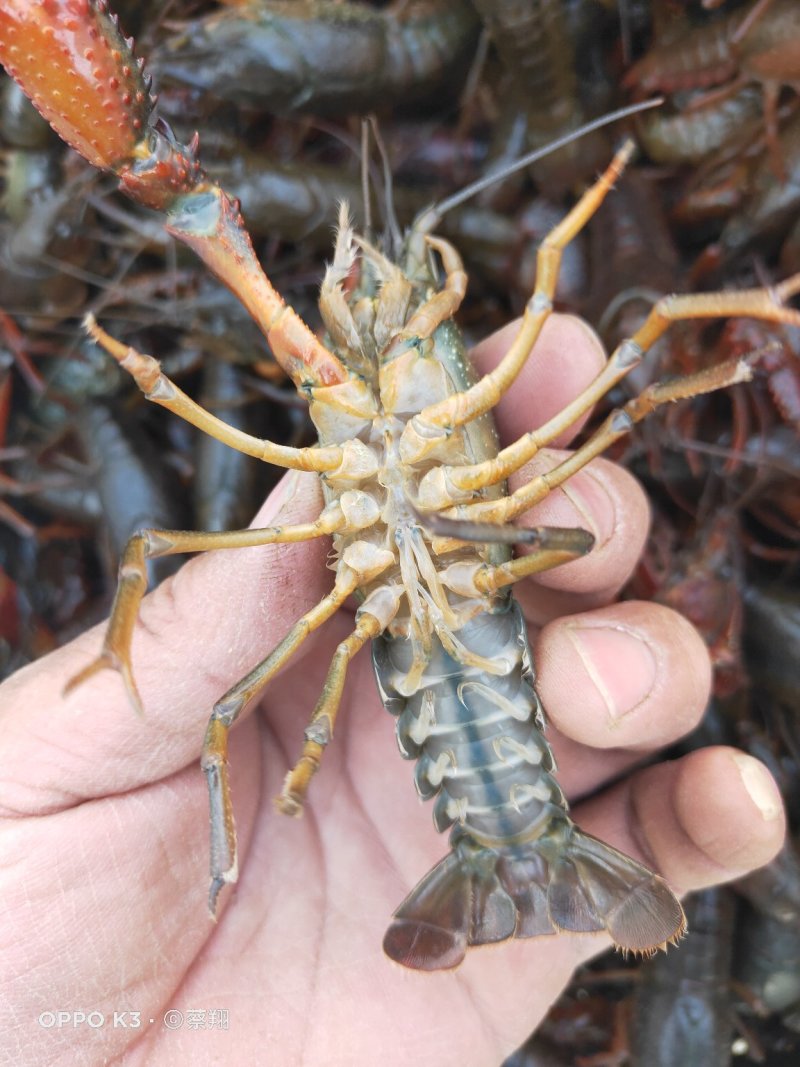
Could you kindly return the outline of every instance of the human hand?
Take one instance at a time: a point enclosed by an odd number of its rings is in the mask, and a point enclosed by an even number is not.
[[[381,940],[392,910],[448,847],[431,827],[430,810],[414,802],[411,770],[396,753],[391,717],[380,706],[367,653],[352,663],[336,731],[299,822],[278,814],[271,802],[301,748],[302,734],[336,644],[352,629],[352,614],[343,610],[309,639],[231,736],[231,768],[240,852],[240,878],[213,925],[207,915],[207,796],[198,758],[212,702],[274,646],[296,619],[330,589],[326,541],[209,553],[192,561],[144,601],[132,658],[147,717],[132,714],[119,679],[105,671],[63,699],[64,683],[98,653],[102,627],[15,674],[0,690],[0,810],[3,990],[12,1010],[0,1046],[16,1065],[256,1063],[323,1065],[434,1063],[497,1067],[540,1020],[577,965],[609,944],[603,935],[561,935],[474,949],[456,972],[408,973],[382,955]],[[647,507],[643,492],[626,472],[600,459],[522,518],[526,525],[588,526],[598,538],[589,556],[521,584],[515,590],[534,629],[540,693],[550,717],[550,739],[579,825],[651,866],[681,892],[737,877],[769,861],[781,844],[784,827],[780,795],[765,769],[752,758],[725,748],[706,749],[674,762],[638,767],[656,749],[688,732],[703,714],[711,674],[704,646],[689,624],[663,606],[613,600],[633,568],[646,536]],[[497,415],[506,441],[544,420],[594,376],[603,357],[583,326],[556,315]],[[322,504],[315,476],[288,475],[263,507],[254,525],[310,521]],[[48,1027],[37,1022],[42,1012],[101,1011],[105,1025]],[[504,330],[475,353],[483,371],[496,362],[511,334]],[[177,1030],[163,1024],[167,1008],[185,1013]],[[191,1028],[188,1011],[205,1012],[202,1029]],[[536,458],[537,469],[555,462],[549,452]],[[227,1029],[210,1012],[227,1011]]]

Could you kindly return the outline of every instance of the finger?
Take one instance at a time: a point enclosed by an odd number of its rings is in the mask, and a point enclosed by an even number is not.
[[[595,378],[605,364],[606,355],[601,341],[584,321],[572,315],[553,314],[545,323],[540,337],[514,384],[502,398],[494,411],[503,443],[508,444],[532,429],[543,424],[570,402]],[[496,332],[472,350],[470,356],[479,372],[484,374],[496,366],[518,333],[520,324],[519,319]],[[553,441],[555,447],[564,447],[587,421],[585,416]]]
[[[299,616],[329,591],[332,580],[324,565],[329,544],[326,539],[298,544],[212,552],[194,559],[144,600],[133,642],[133,667],[145,708],[144,719],[133,714],[118,676],[105,670],[63,698],[64,682],[99,654],[105,626],[96,627],[72,643],[13,675],[0,689],[0,722],[4,743],[4,770],[0,793],[0,806],[14,812],[42,813],[64,807],[83,798],[120,792],[171,773],[197,758],[213,703],[273,648]],[[316,476],[287,475],[256,518],[255,526],[298,523],[314,519],[322,507]],[[315,642],[313,633],[294,661],[308,655]]]
[[[661,604],[626,602],[552,622],[542,630],[535,644],[538,675],[537,689],[554,730],[550,739],[562,770],[559,778],[568,795],[584,795],[640,761],[644,755],[674,742],[692,730],[700,721],[709,697],[712,673],[707,649],[694,627],[680,615]]]
[[[575,810],[576,821],[587,831],[598,834],[660,873],[677,892],[686,892],[733,880],[770,862],[778,852],[785,836],[785,817],[779,790],[768,770],[758,760],[738,750],[720,746],[696,751],[676,761],[645,768]]]
[[[596,536],[596,545],[587,557],[538,576],[536,580],[519,587],[519,597],[530,621],[541,623],[563,612],[574,612],[609,602],[630,577],[645,541],[649,522],[649,507],[643,490],[631,476],[605,461],[595,461],[519,519],[522,524],[586,528]],[[594,378],[607,359],[600,341],[583,320],[567,315],[553,315],[546,323],[539,341],[516,382],[494,410],[505,444],[540,425],[575,398]],[[471,353],[481,371],[488,371],[499,361],[518,330],[517,322],[494,334]],[[551,470],[566,454],[547,447],[509,479],[512,491],[542,472]],[[555,445],[566,443],[585,422],[585,416],[554,441]]]
[[[540,625],[557,615],[577,612],[609,603],[629,579],[635,568],[645,544],[649,527],[650,511],[646,494],[636,479],[621,467],[604,459],[597,459],[553,491],[541,502],[521,517],[520,524],[527,526],[583,527],[595,536],[595,544],[586,556],[543,573],[517,587],[518,597],[529,620]],[[567,453],[548,450],[539,455],[512,478],[510,484],[512,490],[536,474],[552,469]],[[520,554],[533,551],[525,546],[517,546]]]

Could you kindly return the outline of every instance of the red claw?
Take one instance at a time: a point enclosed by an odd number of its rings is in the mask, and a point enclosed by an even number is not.
[[[238,204],[206,176],[196,157],[199,141],[196,135],[187,147],[179,142],[165,122],[152,116],[155,104],[141,59],[137,59],[105,0],[0,0],[0,61],[56,132],[93,165],[117,174],[121,188],[132,200],[166,214],[168,231],[190,246],[244,302],[273,346],[278,360],[297,381],[329,386],[349,380],[343,365],[283,301],[262,271],[239,211]]]
[[[129,158],[145,132],[153,105],[149,84],[104,0],[0,0],[0,60],[60,136],[96,166],[112,169],[116,162]]]

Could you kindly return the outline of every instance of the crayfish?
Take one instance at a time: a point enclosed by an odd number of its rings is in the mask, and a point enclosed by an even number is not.
[[[296,815],[332,737],[349,663],[370,639],[381,696],[397,720],[397,737],[404,757],[417,760],[416,784],[421,796],[433,798],[437,830],[452,828],[451,850],[398,907],[383,944],[389,956],[408,967],[429,970],[457,966],[469,945],[568,931],[607,931],[620,948],[645,953],[680,937],[686,923],[678,900],[661,877],[575,826],[556,778],[522,615],[508,590],[524,577],[589,553],[594,537],[583,529],[519,528],[511,523],[660,405],[749,379],[752,367],[746,357],[647,389],[612,413],[574,455],[509,494],[505,481],[633,369],[672,322],[687,318],[743,315],[800,325],[800,314],[783,303],[800,290],[800,275],[768,290],[667,297],[658,302],[636,334],[621,343],[588,389],[544,425],[499,451],[490,412],[519,375],[552,309],[562,250],[592,217],[621,174],[633,150],[628,142],[539,248],[537,283],[511,348],[493,371],[476,380],[454,320],[468,281],[457,249],[434,233],[439,213],[423,212],[397,245],[381,249],[354,232],[345,208],[340,213],[333,260],[322,281],[320,306],[327,337],[323,342],[279,296],[259,266],[236,202],[204,173],[197,159],[197,140],[184,146],[155,112],[148,81],[104,0],[1,0],[0,59],[59,134],[95,165],[116,175],[125,194],[165,214],[168,231],[195,251],[248,308],[284,371],[308,400],[320,441],[311,448],[292,448],[255,437],[208,413],[166,377],[155,359],[117,341],[89,317],[89,334],[132,375],[146,396],[232,448],[278,466],[320,474],[327,503],[314,522],[213,534],[143,529],[130,540],[123,556],[118,590],[101,654],[68,684],[71,689],[109,666],[120,673],[135,706],[140,704],[129,654],[149,559],[181,552],[288,543],[331,535],[336,559],[334,587],[261,662],[217,701],[211,714],[202,756],[211,802],[211,910],[223,886],[237,879],[237,854],[227,755],[229,734],[238,716],[313,632],[354,594],[359,600],[354,629],[336,650],[296,764],[289,772],[277,804]],[[512,544],[524,543],[536,550],[513,559]]]

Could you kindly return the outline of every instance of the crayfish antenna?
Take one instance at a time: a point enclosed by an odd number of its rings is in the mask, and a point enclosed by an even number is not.
[[[458,192],[426,209],[417,216],[412,228],[421,233],[431,233],[439,224],[446,213],[475,196],[486,189],[590,133],[634,114],[660,106],[664,103],[664,97],[657,97],[616,110],[585,124],[544,146],[527,153],[511,163],[486,175]]]

